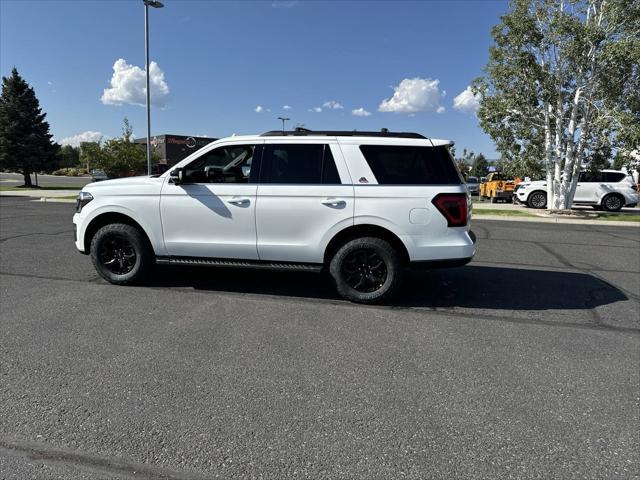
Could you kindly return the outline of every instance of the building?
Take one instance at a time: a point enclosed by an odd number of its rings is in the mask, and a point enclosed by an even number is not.
[[[160,163],[172,166],[204,146],[216,140],[215,138],[164,134],[151,137],[151,147],[152,155],[156,156],[160,159]],[[146,146],[147,140],[146,138],[135,139],[135,143]]]

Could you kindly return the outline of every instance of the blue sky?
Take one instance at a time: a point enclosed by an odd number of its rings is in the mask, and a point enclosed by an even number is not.
[[[465,147],[493,158],[497,157],[492,141],[480,128],[473,112],[475,101],[469,93],[458,98],[458,108],[454,108],[454,100],[483,69],[491,42],[490,30],[509,6],[506,1],[376,1],[372,2],[242,1],[228,2],[177,0],[164,0],[165,9],[150,9],[151,59],[158,64],[150,70],[155,82],[151,89],[157,107],[152,109],[152,134],[171,133],[220,137],[234,134],[251,134],[279,128],[278,116],[291,117],[290,127],[300,123],[311,129],[344,129],[416,131],[432,137],[454,139],[460,152]],[[5,77],[15,65],[23,77],[34,87],[58,142],[86,132],[99,132],[108,138],[119,134],[123,117],[128,116],[137,137],[145,136],[145,109],[137,104],[143,96],[144,43],[142,1],[36,1],[0,0],[0,73]]]

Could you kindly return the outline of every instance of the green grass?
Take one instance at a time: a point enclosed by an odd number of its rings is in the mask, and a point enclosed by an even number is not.
[[[640,222],[640,214],[613,213],[601,212],[589,212],[592,214],[587,217],[567,216],[566,219],[577,220],[597,220],[612,221],[635,222]],[[473,210],[473,215],[477,216],[489,215],[541,218],[537,215],[520,210],[513,210],[489,209],[479,208]]]
[[[640,222],[640,214],[636,214],[604,213],[598,213],[597,220],[613,221],[636,222]]]
[[[473,209],[473,215],[476,216],[489,215],[506,216],[529,217],[536,217],[536,215],[531,214],[525,211],[520,210],[494,209],[476,208],[478,209]]]
[[[69,190],[80,191],[82,187],[77,186],[44,186],[31,188],[14,186],[0,186],[0,191],[18,191],[33,190],[50,191],[65,190]]]

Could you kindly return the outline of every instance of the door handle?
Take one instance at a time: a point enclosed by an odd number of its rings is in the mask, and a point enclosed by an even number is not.
[[[346,205],[346,201],[340,199],[334,198],[327,198],[321,201],[322,205],[328,206],[334,208],[344,208]]]
[[[235,205],[246,205],[250,203],[250,199],[245,197],[233,197],[230,199],[226,201],[229,203]]]

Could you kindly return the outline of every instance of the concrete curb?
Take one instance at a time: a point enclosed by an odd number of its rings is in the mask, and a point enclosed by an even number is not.
[[[0,191],[0,196],[24,197],[39,198],[53,198],[69,196],[75,196],[79,194],[80,189],[76,190],[30,190],[14,191],[16,190],[8,191]]]
[[[640,228],[640,222],[620,221],[609,221],[585,219],[580,219],[536,217],[526,217],[508,216],[490,215],[476,214],[478,215],[473,215],[472,220],[492,220],[507,221],[526,222],[549,223],[581,225],[621,226],[625,227]]]
[[[50,197],[42,197],[39,199],[34,199],[30,201],[34,202],[53,203],[76,203],[76,199],[69,199]]]

